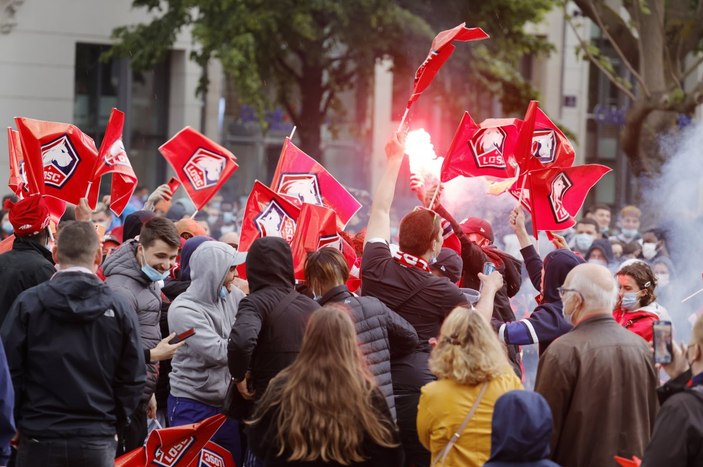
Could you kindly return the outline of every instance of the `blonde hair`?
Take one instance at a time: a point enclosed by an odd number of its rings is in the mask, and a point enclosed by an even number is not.
[[[304,269],[305,279],[313,292],[321,294],[325,292],[324,288],[346,283],[349,276],[349,268],[343,255],[339,250],[331,247],[323,247],[309,254],[306,259]]]
[[[703,347],[703,316],[697,319],[693,326],[692,339],[693,342]]]
[[[315,311],[309,319],[300,352],[294,363],[276,376],[270,383],[254,413],[250,424],[259,422],[272,409],[277,409],[275,432],[279,448],[277,456],[290,452],[287,461],[308,462],[318,460],[325,462],[336,462],[343,465],[364,461],[363,446],[366,437],[376,444],[386,448],[398,446],[394,440],[395,430],[390,421],[382,419],[374,409],[372,399],[374,392],[379,393],[374,379],[367,369],[358,346],[354,325],[346,309],[339,306],[326,306]]]
[[[476,311],[461,307],[457,307],[451,312],[442,325],[437,346],[432,351],[429,362],[430,369],[439,379],[450,379],[471,386],[492,380],[510,369],[506,355],[494,332],[486,321]]]

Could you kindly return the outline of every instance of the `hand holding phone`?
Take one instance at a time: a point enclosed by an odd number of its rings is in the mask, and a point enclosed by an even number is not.
[[[672,326],[671,321],[655,321],[653,324],[653,335],[654,357],[654,362],[660,364],[667,365],[673,362]]]
[[[174,194],[181,184],[180,180],[179,179],[175,177],[171,177],[168,182],[167,185],[168,185],[172,195]]]
[[[187,339],[195,334],[195,328],[191,328],[181,333],[176,335],[169,343],[170,345],[176,344]]]

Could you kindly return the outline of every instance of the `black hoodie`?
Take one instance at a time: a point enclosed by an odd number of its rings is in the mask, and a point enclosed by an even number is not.
[[[273,313],[278,304],[294,290],[294,273],[292,253],[290,247],[283,239],[276,237],[264,237],[255,241],[250,248],[246,260],[247,277],[251,294],[240,302],[236,320],[229,337],[228,350],[228,362],[231,376],[241,382],[247,370],[251,369],[254,387],[257,398],[262,396],[270,380],[294,361],[299,351],[308,317],[319,305],[313,300],[299,293],[286,309]]]
[[[15,415],[18,429],[22,435],[40,439],[66,437],[114,436],[118,425],[126,422],[137,406],[145,383],[145,364],[136,316],[127,302],[92,274],[69,271],[58,273],[50,280],[24,292],[17,298],[1,331],[6,350],[16,395]]]

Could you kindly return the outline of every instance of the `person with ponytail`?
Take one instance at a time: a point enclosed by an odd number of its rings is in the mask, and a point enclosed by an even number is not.
[[[384,397],[366,366],[358,345],[353,321],[344,307],[331,305],[320,308],[311,315],[304,336],[300,352],[294,362],[272,379],[266,391],[257,404],[252,417],[247,423],[250,448],[265,466],[297,465],[364,466],[399,467],[403,465],[403,454],[397,430]]]

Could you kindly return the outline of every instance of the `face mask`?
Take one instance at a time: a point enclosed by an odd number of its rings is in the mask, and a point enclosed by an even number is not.
[[[626,310],[631,311],[635,310],[639,304],[638,292],[630,292],[624,294],[621,301],[621,307]]]
[[[599,226],[599,232],[603,234],[607,232],[608,230],[608,226],[602,227]]]
[[[2,222],[2,229],[5,233],[10,234],[12,234],[14,230],[12,224],[8,221],[4,221],[6,222]]]
[[[208,223],[211,224],[215,224],[218,220],[218,216],[216,215],[209,215],[208,218]]]
[[[230,224],[233,222],[234,218],[233,213],[229,212],[225,212],[224,214],[223,212],[223,222],[226,224]]]
[[[575,235],[574,240],[576,248],[582,251],[587,251],[592,244],[594,240],[592,236],[588,234],[583,233]]]
[[[589,258],[588,263],[601,265],[602,266],[607,266],[607,262],[605,260],[599,259],[590,259]]]
[[[663,273],[659,274],[656,274],[658,286],[664,287],[668,285],[669,284],[670,276],[668,273]]]
[[[228,289],[224,286],[222,286],[219,291],[219,298],[224,299],[226,298],[229,293]]]
[[[655,243],[647,242],[649,243],[644,243],[642,247],[642,254],[644,258],[648,260],[653,258],[656,254],[656,243]]]
[[[161,273],[147,263],[144,254],[142,253],[144,264],[140,270],[147,276],[149,280],[153,282],[162,281],[166,279],[169,275],[169,271],[165,271],[164,273]]]
[[[638,230],[636,229],[628,229],[623,228],[621,231],[622,235],[628,238],[634,237],[638,234]]]

